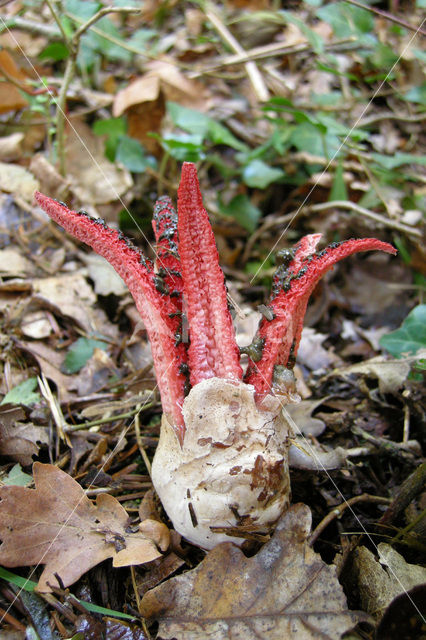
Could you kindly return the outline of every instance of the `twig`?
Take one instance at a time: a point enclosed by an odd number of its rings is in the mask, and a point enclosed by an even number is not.
[[[421,27],[416,27],[397,17],[385,11],[369,6],[365,5],[357,0],[347,0],[345,1],[365,10],[373,13],[383,18],[393,22],[400,25],[407,29],[426,36],[426,31],[420,28]]]
[[[76,31],[73,37],[75,40],[79,40],[84,33],[96,22],[104,16],[110,13],[139,13],[141,9],[133,7],[112,7],[108,6],[102,8],[96,13],[85,23]]]
[[[140,429],[139,411],[140,407],[139,406],[138,412],[135,418],[135,423],[134,421],[136,439],[138,446],[140,452],[146,467],[151,478],[151,464],[146,453],[145,449],[143,445]]]
[[[403,483],[399,489],[397,494],[392,501],[388,508],[379,521],[379,524],[383,525],[392,523],[404,509],[405,509],[424,487],[426,478],[426,462],[420,465]]]
[[[20,30],[43,36],[52,39],[58,40],[62,38],[60,30],[55,27],[30,20],[17,15],[17,16],[0,16],[0,25],[9,29],[16,28]]]
[[[57,400],[54,396],[50,388],[47,380],[43,373],[37,378],[41,393],[48,404],[51,413],[55,423],[57,430],[60,439],[64,441],[68,446],[72,447],[67,434],[67,424],[59,404]]]
[[[210,4],[208,4],[205,13],[207,17],[223,39],[237,54],[245,55],[244,49],[223,23],[215,12]],[[254,62],[251,61],[244,64],[246,71],[255,92],[260,102],[266,102],[271,97],[258,68]]]
[[[46,0],[46,4],[47,4],[52,15],[60,31],[63,40],[66,45],[69,46],[70,44],[68,36],[65,31],[63,27],[62,23],[54,5],[53,4],[51,0]]]
[[[251,61],[264,59],[276,56],[287,56],[312,51],[312,46],[308,43],[302,43],[295,45],[288,46],[283,42],[275,42],[271,44],[255,47],[249,50],[243,50],[243,52],[224,56],[215,63],[191,74],[191,78],[216,71],[224,66],[232,66],[238,64],[243,64]],[[325,50],[330,51],[350,49],[357,45],[355,37],[350,37],[330,43],[325,46]]]
[[[426,120],[426,113],[421,113],[414,115],[409,115],[394,113],[390,111],[380,113],[371,115],[364,118],[359,121],[357,126],[361,129],[372,124],[382,121],[397,120],[402,122],[411,123],[420,123]]]
[[[69,86],[74,75],[77,61],[78,52],[82,34],[98,20],[103,17],[106,13],[134,13],[140,10],[133,7],[105,7],[99,11],[77,29],[70,39],[64,34],[65,43],[69,50],[69,54],[66,64],[63,82],[59,94],[57,102],[56,121],[57,151],[59,163],[59,172],[64,176],[66,172],[65,161],[65,142],[64,137],[66,114],[67,95]],[[62,31],[62,28],[59,17],[51,4],[49,0],[49,7],[56,22]]]
[[[398,443],[391,440],[371,434],[359,427],[353,426],[351,430],[353,434],[361,437],[368,442],[370,442],[381,451],[392,457],[396,457],[405,461],[412,461],[416,454],[412,449],[415,444],[419,445],[414,441],[409,441],[406,443]]]
[[[384,497],[365,494],[353,497],[334,508],[331,512],[329,512],[317,526],[311,535],[308,539],[308,543],[311,548],[320,535],[335,518],[340,518],[345,510],[360,502],[367,502],[379,504],[389,503],[391,499]]]
[[[67,425],[67,432],[73,432],[81,430],[86,430],[92,427],[110,423],[114,421],[117,421],[125,419],[132,418],[140,411],[140,406],[131,411],[124,413],[103,418],[89,422],[84,423],[76,425]],[[143,406],[144,409],[152,407],[154,403],[148,403]]]
[[[364,208],[357,204],[350,201],[342,201],[338,200],[324,203],[318,203],[306,208],[312,211],[320,211],[332,208],[338,208],[352,210],[381,224],[407,234],[414,236],[418,238],[422,238],[422,234],[420,230],[411,227],[402,223],[386,218],[380,214],[376,213]]]

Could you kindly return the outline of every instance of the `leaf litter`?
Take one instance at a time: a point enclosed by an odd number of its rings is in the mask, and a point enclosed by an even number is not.
[[[268,127],[261,117],[255,85],[221,40],[223,33],[206,31],[205,14],[192,6],[184,13],[174,11],[174,2],[162,25],[154,60],[145,59],[146,47],[130,74],[108,58],[108,67],[97,63],[99,83],[94,91],[77,76],[73,85],[69,109],[80,112],[74,122],[115,191],[95,171],[86,151],[68,130],[68,177],[63,179],[46,157],[36,152],[47,136],[41,113],[24,108],[29,101],[12,83],[0,83],[6,99],[14,93],[24,109],[21,113],[23,129],[11,150],[9,136],[0,139],[5,155],[0,171],[3,264],[0,284],[2,396],[43,372],[57,396],[71,448],[54,431],[50,404],[39,396],[28,404],[24,396],[18,396],[16,405],[3,406],[0,459],[13,485],[15,459],[30,473],[32,460],[54,460],[84,484],[87,471],[125,506],[115,506],[110,530],[126,538],[124,515],[138,512],[138,502],[151,484],[142,459],[145,454],[148,466],[158,439],[158,404],[151,394],[147,409],[128,427],[155,384],[147,366],[151,362],[143,329],[118,284],[99,282],[99,269],[58,231],[48,226],[38,210],[29,211],[34,185],[58,200],[78,201],[78,206],[115,222],[122,205],[115,199],[118,192],[143,222],[146,213],[145,196],[158,191],[175,194],[177,172],[174,165],[182,150],[198,154],[202,164],[207,152],[209,177],[203,176],[223,262],[236,284],[236,294],[242,304],[265,303],[263,274],[249,293],[247,285],[311,185],[319,183],[278,249],[307,232],[323,231],[329,239],[368,234],[376,222],[366,221],[356,212],[309,209],[310,202],[325,202],[347,192],[349,199],[407,226],[392,236],[386,226],[381,231],[385,240],[396,241],[406,264],[356,260],[320,286],[310,308],[314,344],[308,341],[306,361],[299,361],[304,397],[311,399],[299,421],[313,428],[307,439],[317,453],[332,454],[339,463],[331,476],[295,469],[292,476],[294,502],[305,501],[317,524],[345,498],[367,492],[403,500],[403,482],[420,459],[417,453],[407,458],[389,452],[391,443],[402,447],[412,438],[420,438],[418,426],[423,420],[422,395],[416,380],[421,370],[421,334],[402,322],[417,301],[412,269],[424,273],[424,251],[412,233],[420,218],[419,168],[402,167],[389,178],[373,185],[365,168],[370,148],[365,140],[341,161],[342,171],[320,153],[331,142],[327,124],[306,122],[337,88],[334,75],[310,66],[312,44],[317,53],[322,50],[317,36],[337,55],[351,83],[351,73],[358,73],[363,57],[333,39],[340,28],[354,35],[379,25],[384,39],[391,38],[396,50],[401,50],[399,37],[386,30],[384,20],[361,25],[358,9],[326,4],[318,18],[307,12],[303,33],[294,23],[282,27],[278,15],[269,23],[268,2],[242,0],[227,3],[233,13],[228,26],[246,49],[264,44],[306,47],[256,62],[273,95],[291,98],[298,118],[292,119],[290,110],[283,119],[290,135],[291,126],[297,129],[289,145],[277,136],[273,143],[282,149],[272,161],[274,146],[257,147],[258,158],[243,154],[268,141]],[[180,541],[172,530],[172,550],[135,569],[134,588],[127,574],[125,590],[114,573],[108,573],[109,592],[92,569],[71,588],[119,610],[125,607],[138,615],[138,599],[160,582],[166,614],[159,603],[149,614],[160,620],[161,630],[193,628],[198,633],[196,610],[209,604],[209,586],[214,580],[203,572],[210,561],[226,586],[228,568],[238,585],[248,571],[252,587],[244,601],[241,587],[235,606],[240,606],[235,624],[247,624],[244,607],[256,591],[257,576],[249,571],[259,555],[270,556],[272,548],[285,549],[300,569],[301,580],[311,566],[323,566],[306,544],[307,524],[287,522],[292,533],[286,537],[282,529],[256,555],[251,548],[248,558],[239,551],[215,549],[200,562],[203,554]],[[408,573],[422,551],[421,511],[425,496],[418,490],[384,529],[377,522],[387,503],[359,505],[359,521],[350,509],[331,520],[315,547],[327,563],[305,593],[320,593],[323,575],[330,575],[330,589],[339,603],[334,617],[324,602],[321,610],[330,614],[330,626],[341,616],[348,628],[363,616],[349,612],[330,563],[334,560],[353,609],[371,610],[361,596],[367,574],[363,567],[358,582],[347,579],[352,555],[346,540],[358,543],[353,532],[374,531],[375,539],[397,537],[395,544],[408,560]],[[160,123],[164,105],[143,96],[125,107],[134,110],[128,132],[147,143],[145,129],[138,130],[139,113],[153,106],[152,122],[172,158],[165,161],[168,171],[132,175],[103,156],[105,138],[93,134],[88,122],[104,122],[119,88],[128,94],[134,80],[145,86],[156,78],[167,101],[166,116]],[[398,160],[421,132],[417,102],[408,102],[412,120],[405,125],[400,115],[406,113],[402,101],[376,103],[359,124],[366,129],[384,175],[384,161]],[[70,347],[81,338],[109,338],[106,366],[94,354],[79,374],[63,375],[64,358]],[[88,500],[105,488],[90,486],[70,493],[84,496],[87,515],[80,523],[84,535],[96,542],[93,553],[118,555],[116,537],[92,529],[100,507]],[[123,629],[83,612],[80,620],[60,614],[66,625],[65,638],[78,631],[96,639],[102,633],[108,638],[150,636]],[[403,332],[396,335],[399,353],[377,360],[378,340],[368,339],[402,326]],[[21,44],[35,55],[45,49],[47,38],[21,33]],[[169,599],[190,592],[197,596],[180,618]],[[411,48],[404,55],[405,79],[409,84],[420,70]],[[264,605],[273,630],[288,623],[287,599],[281,616]],[[372,94],[372,80],[359,76],[355,87],[365,102]],[[60,559],[49,558],[50,579],[64,602],[54,573],[62,577]],[[4,48],[0,65],[29,88],[27,74],[6,65]],[[242,202],[255,210],[255,223],[241,218],[235,203]],[[282,556],[279,555],[264,574],[282,579]],[[243,231],[266,219],[263,231],[255,242]],[[155,31],[153,20],[159,3],[144,3],[145,18]],[[341,112],[361,105],[333,96]],[[265,189],[250,185],[254,165],[262,174],[256,176]],[[56,66],[38,61],[46,76],[56,73]],[[204,117],[197,142],[194,110]],[[313,613],[297,611],[297,624],[305,624]],[[47,531],[58,531],[56,513],[48,520]],[[395,593],[385,603],[395,620]],[[48,503],[40,518],[53,512],[56,495]],[[213,638],[224,612],[215,610]],[[408,337],[418,354],[406,356]],[[352,322],[355,331],[345,336],[344,322]],[[370,562],[383,558],[371,543],[369,553],[376,551]],[[236,174],[233,147],[241,153]],[[274,584],[264,586],[263,594],[275,594]],[[27,15],[37,23],[41,17],[30,8]],[[121,598],[114,599],[112,589],[118,582]],[[268,186],[268,175],[285,176]],[[135,16],[122,22],[139,28]],[[216,145],[229,145],[221,158]],[[223,183],[219,167],[231,174]],[[55,468],[65,483],[72,478]],[[307,7],[289,7],[296,15]],[[43,112],[49,123],[52,106]],[[315,349],[315,367],[308,350]],[[251,245],[241,261],[242,247]],[[227,588],[229,604],[235,595]],[[328,172],[319,180],[321,166]],[[165,519],[159,510],[153,519]],[[290,535],[296,543],[288,549]],[[25,490],[38,495],[39,488]]]
[[[127,512],[114,497],[108,494],[97,495],[96,505],[92,503],[77,482],[64,472],[52,465],[35,463],[33,467],[35,489],[13,486],[2,487],[0,494],[0,536],[3,542],[0,548],[0,562],[8,567],[41,564],[46,565],[37,586],[39,592],[49,592],[55,587],[66,587],[73,583],[91,568],[110,557],[115,567],[151,562],[161,556],[160,546],[165,551],[168,545],[166,525],[157,522],[150,525],[149,521],[142,522],[138,531],[132,533]],[[149,536],[142,531],[149,531]]]

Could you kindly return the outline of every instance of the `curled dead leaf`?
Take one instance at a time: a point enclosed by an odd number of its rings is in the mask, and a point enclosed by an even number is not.
[[[147,563],[163,555],[157,549],[157,542],[163,543],[162,533],[155,532],[152,538],[139,531],[134,533],[129,530],[129,520],[126,511],[114,497],[107,494],[97,495],[96,505],[90,501],[79,484],[70,476],[53,465],[37,463],[33,466],[35,489],[13,486],[0,487],[0,563],[6,567],[41,564],[45,567],[38,584],[38,591],[49,592],[53,586],[59,586],[57,574],[65,587],[72,584],[91,568],[111,556],[114,567]]]

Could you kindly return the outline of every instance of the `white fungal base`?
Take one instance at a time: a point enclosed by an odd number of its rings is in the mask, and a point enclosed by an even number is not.
[[[288,455],[290,428],[281,413],[281,403],[277,397],[269,395],[258,406],[254,401],[254,387],[240,382],[234,383],[218,378],[211,378],[203,381],[192,388],[183,405],[183,412],[186,428],[184,443],[180,446],[172,427],[163,414],[160,438],[152,467],[152,481],[161,501],[176,530],[189,541],[205,549],[210,549],[221,542],[229,540],[241,545],[245,537],[234,536],[236,532],[266,532],[289,506],[290,494]]]

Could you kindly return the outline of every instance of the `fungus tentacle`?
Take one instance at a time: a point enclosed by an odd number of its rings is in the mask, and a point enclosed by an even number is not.
[[[184,296],[190,332],[190,345],[188,351],[191,385],[195,385],[205,379],[215,377],[238,380],[242,379],[242,371],[239,361],[239,350],[236,343],[232,319],[228,309],[224,276],[218,261],[218,254],[212,229],[202,199],[195,166],[191,163],[183,163],[182,177],[178,192],[178,217],[179,249],[184,287]]]
[[[173,322],[168,315],[168,300],[155,287],[155,275],[152,263],[119,232],[108,227],[102,220],[90,217],[88,214],[75,212],[54,200],[36,191],[35,198],[42,209],[71,235],[90,246],[111,264],[127,285],[144,323],[151,345],[155,371],[164,411],[169,417],[180,438],[184,437],[184,425],[181,409],[184,397],[185,377],[179,369],[181,362],[181,357],[176,347]]]
[[[279,268],[275,277],[272,298],[268,305],[275,317],[271,320],[262,317],[256,337],[263,341],[262,358],[257,362],[250,360],[244,382],[254,385],[259,398],[271,391],[274,366],[279,365],[283,366],[292,365],[299,345],[308,299],[321,277],[335,265],[338,261],[355,253],[372,250],[381,250],[395,255],[396,250],[389,244],[373,238],[353,239],[340,243],[335,243],[318,253],[310,253],[310,249],[314,249],[320,238],[319,233],[303,238],[291,261],[286,265],[286,269]],[[291,356],[292,363],[288,363]]]

